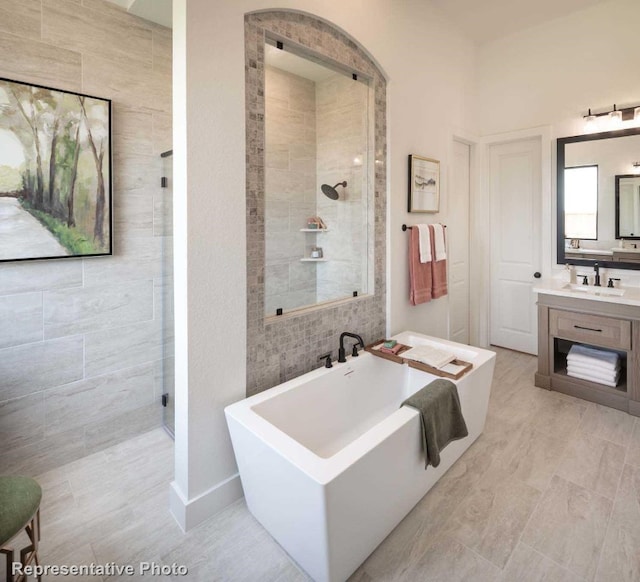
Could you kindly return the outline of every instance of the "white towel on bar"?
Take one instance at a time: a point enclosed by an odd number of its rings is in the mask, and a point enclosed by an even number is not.
[[[568,374],[575,373],[589,377],[600,380],[603,380],[616,383],[620,375],[620,370],[607,372],[601,371],[593,371],[593,369],[569,363],[567,367]]]
[[[420,224],[413,227],[418,228],[419,236],[419,241],[420,263],[427,263],[432,261],[431,243],[431,239],[430,230],[427,225]]]
[[[619,355],[618,353],[592,348],[577,344],[573,344],[567,357],[567,361],[572,361],[585,363],[601,367],[605,369],[615,369],[619,364]]]
[[[574,372],[567,372],[567,375],[573,377],[601,384],[615,388],[617,385],[617,381],[612,381],[597,379],[587,375]]]
[[[432,225],[434,229],[435,262],[447,259],[446,258],[446,250],[444,232],[445,227],[441,224],[437,223]]]

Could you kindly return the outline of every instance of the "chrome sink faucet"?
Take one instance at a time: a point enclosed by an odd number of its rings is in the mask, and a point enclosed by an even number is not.
[[[357,340],[352,349],[352,356],[354,357],[358,356],[358,344],[364,348],[365,346],[364,342],[361,336],[353,333],[347,332],[343,332],[340,336],[340,344],[338,354],[338,362],[342,363],[346,362],[346,354],[344,346],[344,337],[350,337]]]
[[[594,270],[595,274],[594,281],[594,286],[599,287],[601,286],[599,268],[598,262],[597,261],[594,265]]]

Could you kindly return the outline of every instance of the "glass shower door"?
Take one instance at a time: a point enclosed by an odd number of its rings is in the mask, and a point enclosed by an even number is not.
[[[163,424],[169,435],[174,436],[175,419],[174,344],[174,310],[173,247],[173,229],[172,225],[173,211],[173,165],[172,150],[162,154],[162,172],[160,198],[154,206],[154,235],[162,237],[162,275],[163,279],[161,288],[163,348],[162,371],[162,384]]]

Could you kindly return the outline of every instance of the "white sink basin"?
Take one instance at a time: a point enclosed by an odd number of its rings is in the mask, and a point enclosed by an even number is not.
[[[581,292],[588,294],[599,296],[623,296],[625,292],[623,289],[590,286],[579,284],[567,284],[563,287],[569,290]]]

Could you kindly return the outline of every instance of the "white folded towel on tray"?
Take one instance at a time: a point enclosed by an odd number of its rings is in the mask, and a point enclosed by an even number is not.
[[[412,348],[402,353],[402,357],[414,360],[420,362],[437,369],[441,368],[456,359],[455,355],[452,353],[426,345],[420,345]]]

